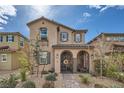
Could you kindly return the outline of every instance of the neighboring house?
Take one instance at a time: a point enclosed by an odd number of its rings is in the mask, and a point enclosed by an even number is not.
[[[102,33],[100,34],[89,42],[87,43],[90,45],[94,46],[93,52],[93,56],[92,60],[96,60],[100,58],[98,57],[105,56],[103,57],[107,58],[111,56],[111,54],[116,53],[124,53],[124,33]],[[123,66],[124,68],[124,64],[122,64]]]
[[[114,51],[118,52],[121,51],[119,52],[124,52],[124,33],[102,33],[100,34],[89,42],[87,43],[89,44],[93,46],[94,46],[94,51],[95,49],[94,54],[96,50],[98,54],[100,49],[101,48],[105,54],[112,52],[116,52]]]
[[[0,70],[11,70],[19,68],[19,58],[18,51],[22,51],[26,52],[27,50],[28,48],[29,50],[28,43],[28,39],[22,35],[18,32],[0,32]]]
[[[40,42],[40,48],[43,50],[39,53],[41,53],[41,55],[39,58],[42,64],[43,63],[46,61],[47,61],[47,65],[45,69],[48,70],[52,69],[52,68],[56,70],[54,71],[58,73],[69,72],[76,72],[81,71],[90,72],[92,71],[92,67],[91,58],[92,50],[93,46],[91,46],[85,43],[85,35],[87,31],[86,29],[79,29],[81,30],[74,29],[64,25],[48,19],[44,17],[42,17],[40,18],[30,22],[27,24],[30,30],[30,42],[32,43],[36,42],[37,38]],[[33,57],[32,60],[30,61],[33,61]],[[33,51],[32,49],[31,51]],[[48,56],[45,56],[46,55]]]

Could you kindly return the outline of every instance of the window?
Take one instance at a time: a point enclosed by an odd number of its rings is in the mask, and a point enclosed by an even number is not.
[[[7,54],[1,54],[1,62],[7,62]]]
[[[66,32],[61,32],[61,41],[65,42],[66,41],[68,40],[68,33]]]
[[[24,39],[22,37],[20,41],[20,46],[23,47],[24,45]]]
[[[14,42],[14,36],[12,35],[8,35],[7,38],[7,42]]]
[[[46,51],[40,51],[39,54],[39,64],[50,64],[50,53]]]
[[[40,34],[41,40],[46,39],[47,39],[47,28],[40,28]]]
[[[124,37],[120,37],[120,41],[124,41]]]
[[[3,40],[3,36],[0,36],[0,42],[4,41]]]
[[[80,42],[81,40],[80,34],[76,34],[75,36],[75,40],[76,42]]]

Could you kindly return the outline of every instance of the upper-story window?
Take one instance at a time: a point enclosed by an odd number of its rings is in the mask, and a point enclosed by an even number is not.
[[[3,42],[3,36],[0,36],[0,42]]]
[[[76,34],[75,36],[75,40],[76,42],[80,42],[81,40],[81,35],[80,34]]]
[[[42,27],[44,28],[40,28],[40,34],[41,40],[46,39],[47,39],[48,34],[47,29],[48,28]]]
[[[66,41],[68,40],[68,33],[66,32],[61,32],[61,36],[59,37],[61,37],[61,41],[65,42]]]
[[[7,35],[7,42],[14,42],[14,36],[12,35]]]
[[[106,40],[109,41],[124,41],[124,37],[107,37]]]
[[[20,42],[20,46],[23,47],[24,45],[24,38],[21,38]]]

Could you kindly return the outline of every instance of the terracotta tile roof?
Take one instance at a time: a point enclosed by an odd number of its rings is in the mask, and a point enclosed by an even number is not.
[[[24,36],[19,32],[0,32],[0,35],[17,35],[22,37],[26,39],[27,41],[28,39],[28,38]]]
[[[87,49],[88,48],[93,48],[93,46],[84,44],[59,44],[51,46],[54,48],[71,48],[76,49],[83,48]]]
[[[116,36],[120,35],[124,36],[124,33],[102,33],[98,35],[97,36],[87,43],[88,44],[90,44],[98,38],[102,36],[102,35],[111,36]]]
[[[15,52],[19,49],[10,48],[9,46],[3,46],[1,47],[0,48],[0,52]]]
[[[65,25],[64,25],[53,20],[51,20],[42,16],[42,17],[39,18],[27,23],[28,26],[33,23],[39,21],[37,20],[42,20],[43,19],[56,25],[64,27],[73,31],[81,31],[85,33],[89,30],[85,29],[74,29]]]

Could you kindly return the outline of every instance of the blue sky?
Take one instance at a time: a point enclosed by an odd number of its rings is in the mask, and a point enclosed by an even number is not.
[[[31,6],[29,5],[25,6],[19,5],[21,6],[0,6],[0,31],[11,32],[17,32],[17,31],[23,34],[24,36],[29,37],[29,30],[26,24],[26,23],[30,21],[38,18],[42,16],[49,18],[66,25],[76,29],[88,29],[88,31],[86,35],[86,42],[87,42],[102,32],[107,32],[112,33],[110,32],[120,33],[124,32],[124,6],[99,6],[101,5],[93,6],[88,6],[84,5],[80,6],[76,5],[64,6]]]

